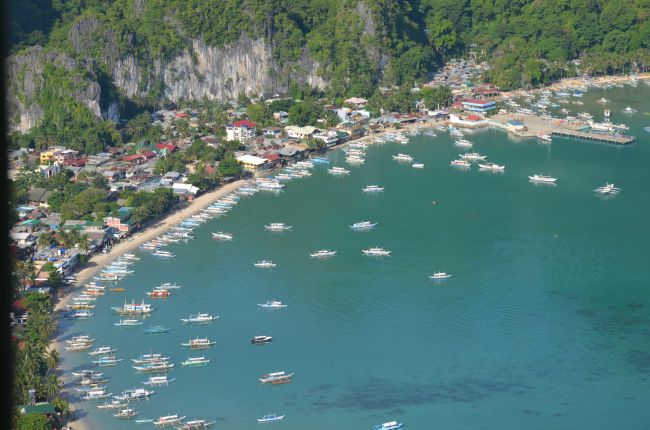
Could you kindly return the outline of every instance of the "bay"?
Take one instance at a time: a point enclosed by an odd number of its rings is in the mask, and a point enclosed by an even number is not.
[[[409,428],[641,429],[647,427],[650,366],[649,212],[650,152],[645,126],[650,123],[649,87],[589,91],[577,111],[589,111],[600,121],[603,107],[594,102],[601,97],[610,98],[613,123],[627,122],[638,142],[622,147],[558,138],[551,145],[511,137],[499,130],[483,130],[468,137],[489,161],[507,165],[503,174],[453,169],[448,162],[462,154],[447,135],[412,137],[408,145],[393,143],[371,146],[364,167],[350,167],[350,176],[333,177],[317,166],[312,177],[291,181],[279,195],[261,194],[243,199],[228,216],[210,221],[195,230],[196,240],[167,247],[178,257],[160,261],[143,252],[134,273],[119,283],[128,291],[99,298],[95,318],[73,323],[64,337],[86,332],[97,339],[95,345],[112,345],[124,361],[114,368],[105,368],[113,394],[141,385],[147,376],[134,373],[129,361],[143,353],[162,352],[175,363],[170,387],[157,387],[151,399],[133,404],[141,418],[172,414],[218,420],[214,428],[254,429],[260,416],[274,411],[287,417],[274,425],[286,429],[364,429],[394,418]],[[149,300],[157,310],[143,324],[171,327],[169,334],[147,337],[141,328],[117,328],[112,324],[120,319],[109,307],[146,297],[145,293],[165,281],[183,285],[169,300]],[[95,428],[127,429],[137,426],[132,422],[119,422],[89,402],[81,406]],[[275,386],[260,385],[257,377],[279,369],[296,373],[293,383]],[[180,318],[201,311],[222,316],[216,323],[199,327],[181,324]],[[209,337],[218,343],[209,350],[191,354],[179,344],[195,336]],[[618,196],[604,201],[591,190],[611,181],[624,190]],[[77,369],[91,361],[86,354],[63,353],[65,370]],[[527,177],[538,172],[559,178],[554,188],[529,184]],[[186,369],[179,364],[190,355],[204,355],[212,360],[207,367]],[[392,160],[392,155],[404,151],[426,165],[422,171]],[[392,251],[390,258],[368,258],[360,250],[376,245]],[[364,219],[379,223],[373,231],[353,232],[347,226]],[[274,233],[263,230],[269,221],[293,224],[293,231]],[[336,249],[339,254],[328,260],[309,259],[309,253],[319,249]],[[284,310],[265,311],[256,306],[274,298],[289,304]],[[231,243],[211,240],[211,231],[232,232],[236,237]],[[271,258],[279,267],[269,270],[253,268],[254,261]],[[249,338],[262,334],[274,336],[271,344],[252,346]],[[368,196],[360,190],[369,183],[384,186],[386,192]],[[434,283],[427,277],[436,270],[452,273],[450,280]],[[343,152],[328,154],[334,165],[345,165]],[[628,104],[640,112],[631,118],[620,113]]]

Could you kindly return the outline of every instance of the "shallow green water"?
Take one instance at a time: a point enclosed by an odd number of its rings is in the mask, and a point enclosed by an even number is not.
[[[168,374],[177,380],[168,387],[155,388],[155,396],[134,406],[143,418],[175,413],[193,418],[217,419],[216,428],[257,429],[256,419],[269,411],[287,415],[285,421],[268,425],[286,429],[364,429],[391,419],[404,422],[406,428],[485,429],[644,429],[650,420],[647,404],[650,386],[650,272],[648,215],[650,208],[650,135],[641,129],[650,123],[649,87],[591,91],[574,111],[591,111],[600,121],[603,107],[591,102],[604,96],[612,100],[613,122],[630,124],[639,142],[624,148],[558,138],[548,147],[533,140],[514,140],[501,131],[488,130],[469,136],[478,152],[507,167],[504,174],[457,170],[447,164],[460,153],[447,135],[413,137],[408,145],[392,143],[370,148],[365,166],[352,168],[349,177],[333,177],[317,166],[312,177],[294,181],[279,196],[258,194],[243,200],[227,217],[213,220],[196,229],[194,242],[167,247],[178,256],[172,261],[157,260],[143,252],[134,274],[119,283],[128,291],[102,297],[93,320],[76,322],[64,335],[88,333],[97,338],[96,345],[112,345],[124,362],[107,369],[112,393],[139,386],[147,376],[133,373],[128,359],[153,351],[171,356],[176,368]],[[146,337],[139,328],[123,329],[112,326],[119,318],[108,307],[121,305],[124,299],[140,299],[155,285],[169,280],[184,285],[170,300],[153,302],[156,310],[145,324],[171,326],[170,334]],[[179,365],[189,354],[180,344],[191,336],[208,336],[218,343],[204,354],[212,360],[208,367],[187,369]],[[96,428],[154,428],[151,424],[120,422],[86,402],[85,408]],[[296,372],[293,383],[279,386],[259,385],[258,376],[276,370]],[[182,326],[180,318],[199,311],[221,315],[219,322],[203,327]],[[609,180],[624,190],[609,201],[596,197],[591,191]],[[421,171],[395,162],[390,156],[399,152],[409,153],[427,166]],[[555,188],[533,186],[526,178],[537,172],[560,178]],[[391,258],[365,258],[360,251],[371,245],[393,250]],[[69,370],[90,362],[88,355],[64,353],[64,367]],[[315,262],[307,254],[323,247],[338,250],[336,258]],[[284,300],[288,309],[264,312],[255,305],[270,299]],[[365,219],[380,223],[370,232],[352,232],[346,226]],[[278,234],[264,231],[264,223],[283,222],[293,225],[293,231]],[[426,276],[439,269],[455,275],[448,282],[432,283]],[[220,230],[236,234],[233,242],[213,242],[210,232]],[[253,268],[253,262],[269,257],[280,266],[270,271]],[[250,337],[265,334],[275,337],[271,345],[251,346]],[[386,186],[381,195],[364,195],[360,189],[369,183]],[[629,104],[640,111],[630,119],[619,112]],[[338,165],[344,165],[341,151],[328,155]]]

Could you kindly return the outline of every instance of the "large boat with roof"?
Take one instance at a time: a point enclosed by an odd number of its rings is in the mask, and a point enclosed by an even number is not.
[[[409,162],[413,161],[413,157],[407,154],[399,153],[397,155],[393,155],[392,158],[397,161],[404,162]]]
[[[328,169],[328,173],[334,175],[346,175],[350,173],[350,171],[342,167],[333,167]]]
[[[134,388],[125,390],[120,394],[112,397],[117,400],[130,401],[138,401],[143,399],[147,399],[155,393],[155,391],[142,388]]]
[[[384,191],[384,187],[383,187],[376,185],[369,185],[362,189],[363,192],[370,193],[382,192]]]
[[[181,345],[185,347],[187,347],[191,349],[206,349],[216,344],[216,342],[212,341],[207,338],[194,338],[196,339],[191,339],[186,342],[182,342]]]
[[[326,249],[322,249],[324,250],[319,250],[311,253],[309,254],[311,258],[327,258],[332,257],[336,255],[337,251],[328,250]]]
[[[392,252],[379,247],[372,247],[367,249],[362,250],[363,254],[369,256],[389,256]]]
[[[183,421],[187,416],[180,416],[176,414],[172,415],[162,416],[153,421],[153,424],[160,427],[165,427],[178,426],[182,425]]]
[[[190,315],[186,318],[181,318],[182,323],[197,324],[203,324],[210,323],[218,319],[220,316],[213,316],[207,313],[199,313]]]
[[[103,346],[97,348],[92,351],[91,350],[88,354],[92,356],[98,356],[111,354],[117,351],[117,348],[112,348],[109,346]]]
[[[270,300],[265,303],[261,304],[258,304],[258,307],[268,309],[280,309],[285,308],[289,305],[284,304],[280,301],[274,300]]]
[[[370,230],[374,228],[378,223],[373,223],[369,221],[363,221],[361,222],[357,222],[350,226],[349,227],[350,229],[355,230]]]
[[[112,307],[118,314],[123,315],[146,315],[154,311],[150,304],[146,304],[145,302],[137,303],[133,300],[132,303],[126,303],[126,301],[122,307]]]
[[[459,154],[459,155],[463,160],[472,161],[480,161],[485,160],[486,156],[480,154],[480,153],[473,152],[471,153]]]
[[[133,418],[139,414],[140,413],[131,408],[125,408],[119,410],[112,416],[116,418],[124,420],[129,420]]]
[[[167,375],[158,375],[156,376],[150,376],[147,380],[143,381],[143,384],[149,386],[167,386],[176,380],[173,378],[169,379]]]
[[[505,165],[499,165],[495,163],[478,163],[479,169],[480,170],[486,170],[500,172],[505,170]]]
[[[160,353],[150,353],[148,354],[142,354],[137,358],[132,358],[131,361],[135,364],[142,364],[149,363],[164,362],[168,361],[171,357],[164,356]]]
[[[453,275],[445,273],[446,272],[436,272],[428,277],[433,280],[443,280],[451,278]]]
[[[272,262],[271,260],[261,260],[255,263],[254,262],[254,266],[260,268],[273,268],[277,266],[277,264]]]
[[[113,395],[111,394],[113,393],[109,393],[104,389],[97,389],[93,390],[87,391],[85,395],[80,398],[83,400],[89,400],[93,401],[96,400],[100,400],[108,398]]]
[[[531,182],[540,183],[544,183],[551,184],[555,183],[558,179],[547,175],[537,174],[528,177]]]
[[[277,223],[271,223],[267,225],[264,226],[266,230],[271,231],[286,231],[292,229],[292,226],[288,225],[284,223],[279,223],[275,222]]]

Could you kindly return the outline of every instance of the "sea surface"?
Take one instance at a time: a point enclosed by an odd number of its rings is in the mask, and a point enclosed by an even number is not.
[[[625,147],[556,138],[549,146],[532,139],[516,139],[497,129],[468,134],[477,151],[507,168],[503,174],[453,168],[448,163],[462,153],[447,134],[413,136],[408,144],[390,143],[370,147],[363,167],[346,166],[341,150],[327,154],[332,163],[352,170],[348,177],[331,177],[323,166],[314,168],[312,177],[291,181],[279,195],[260,193],[242,200],[226,217],[214,219],[195,229],[196,240],[167,247],[177,258],[163,261],[141,251],[133,273],[118,284],[127,291],[100,297],[94,318],[73,323],[63,335],[89,334],[96,338],[95,346],[111,345],[124,360],[113,368],[102,368],[109,377],[111,393],[141,386],[147,375],[134,373],[130,360],[144,353],[160,352],[171,357],[173,384],[156,388],[151,400],[132,403],[142,419],[174,414],[217,421],[215,429],[257,429],[256,419],[269,412],[287,415],[284,421],[267,425],[288,430],[368,429],[387,420],[401,421],[407,429],[647,429],[650,420],[650,134],[642,130],[650,121],[650,86],[631,87],[589,91],[582,99],[585,106],[563,105],[574,112],[589,111],[601,122],[604,107],[594,102],[603,96],[611,100],[612,123],[627,123],[638,143]],[[109,307],[144,298],[156,308],[143,327],[157,324],[172,328],[169,334],[149,336],[140,328],[114,327],[119,318]],[[96,429],[155,428],[152,424],[118,421],[91,402],[82,402],[82,412]],[[163,282],[175,282],[183,286],[168,300],[150,300],[144,293]],[[283,370],[296,373],[292,383],[277,386],[261,385],[257,379],[265,373]],[[222,318],[207,326],[184,326],[179,318],[206,311]],[[198,335],[218,342],[209,351],[189,352],[180,343]],[[88,354],[63,352],[65,371],[90,365]],[[538,172],[559,178],[556,187],[534,186],[526,178]],[[623,191],[612,199],[599,198],[592,190],[611,181]],[[212,359],[207,367],[184,369],[179,362],[197,354]],[[422,171],[392,160],[392,154],[407,153],[426,165]],[[393,251],[389,258],[369,258],[360,251],[374,245]],[[376,230],[353,232],[347,226],[364,219],[379,223]],[[266,311],[256,306],[274,298],[289,305],[285,310]],[[339,251],[329,260],[310,259],[308,253],[325,248]],[[272,221],[293,225],[290,232],[267,232],[263,226]],[[271,270],[254,268],[253,263],[266,257],[279,265]],[[210,232],[233,232],[233,242],[213,241]],[[427,277],[437,270],[453,274],[446,282],[433,282]],[[273,335],[270,345],[250,345],[253,335]],[[360,190],[371,183],[386,187],[384,192],[369,196]],[[627,105],[639,110],[633,117],[621,113]]]

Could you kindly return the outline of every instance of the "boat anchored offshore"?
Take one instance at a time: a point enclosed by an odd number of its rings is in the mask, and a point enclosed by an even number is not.
[[[450,163],[450,165],[460,167],[465,167],[467,168],[471,166],[471,165],[468,161],[459,159],[455,159],[457,160],[452,160]]]
[[[266,230],[271,231],[284,231],[289,230],[293,227],[284,223],[271,223],[269,224],[264,226]]]
[[[382,248],[376,247],[372,247],[361,251],[366,255],[369,256],[389,256],[391,253],[391,251],[385,250]]]
[[[370,230],[374,228],[378,223],[373,223],[369,221],[361,221],[363,222],[359,222],[352,224],[354,225],[349,226],[350,229],[355,230]]]
[[[170,329],[162,326],[152,326],[145,329],[145,334],[161,334],[169,332]]]
[[[234,236],[231,234],[222,232],[218,232],[214,233],[213,231],[212,235],[213,239],[218,240],[223,240],[228,241],[233,240]]]
[[[112,348],[109,346],[101,346],[103,347],[99,347],[94,350],[89,352],[89,355],[94,356],[98,356],[111,354],[117,351],[117,348]]]
[[[181,345],[187,347],[191,349],[206,349],[216,344],[216,342],[215,341],[211,341],[207,338],[194,338],[196,339],[191,339],[186,342],[181,343]]]
[[[175,364],[165,361],[158,362],[153,362],[145,363],[141,365],[137,366],[132,366],[135,370],[139,372],[150,373],[158,373],[167,372],[173,368]]]
[[[555,183],[557,180],[557,178],[554,178],[547,175],[536,174],[532,176],[529,176],[529,180],[532,182],[539,183]]]
[[[479,163],[478,165],[480,170],[503,171],[505,170],[505,165],[499,165],[495,163],[484,163],[486,164]]]
[[[163,289],[157,288],[152,291],[144,293],[147,295],[151,298],[159,298],[159,299],[163,298],[167,298],[171,296],[172,292],[165,289]]]
[[[136,303],[133,300],[131,304],[125,302],[122,307],[112,307],[118,314],[123,315],[145,315],[151,313],[153,309],[150,304],[143,303]]]
[[[182,323],[197,324],[203,324],[210,323],[218,319],[220,316],[213,316],[207,313],[196,313],[198,314],[190,315],[186,318],[181,318]]]
[[[436,280],[443,280],[451,278],[453,275],[445,273],[446,272],[436,272],[428,277],[431,279]]]
[[[254,264],[255,267],[262,268],[273,268],[277,266],[277,264],[269,260],[262,260],[255,263]]]
[[[208,421],[201,419],[197,420],[193,420],[187,421],[181,426],[176,428],[179,430],[200,430],[205,429],[215,424],[217,421]]]
[[[172,415],[162,416],[153,421],[153,424],[157,426],[162,427],[176,426],[181,425],[186,416],[179,416],[176,414]]]
[[[96,407],[99,409],[119,409],[127,406],[128,402],[123,403],[118,400],[114,400],[110,402],[111,403],[106,402],[102,404],[98,404]]]
[[[274,300],[270,300],[272,301],[266,301],[268,302],[262,304],[258,304],[258,307],[268,309],[278,309],[285,308],[289,305],[284,304],[280,301]]]
[[[413,163],[411,168],[422,169],[426,166],[422,163]]]
[[[369,185],[362,189],[362,191],[367,193],[382,192],[384,191],[384,187],[383,187],[376,185]]]
[[[475,152],[471,152],[473,153],[458,154],[463,160],[472,161],[478,161],[485,160],[486,156],[480,154]]]
[[[622,190],[614,185],[615,184],[606,183],[605,185],[597,188],[593,191],[595,192],[602,195],[615,195],[617,194]]]
[[[125,320],[121,320],[118,322],[114,323],[115,326],[128,327],[130,327],[142,325],[142,322],[138,320],[132,319],[127,319]]]
[[[333,251],[324,249],[325,250],[319,250],[309,254],[311,258],[328,258],[336,255],[337,251]]]
[[[148,380],[143,381],[144,386],[145,385],[152,386],[167,386],[175,380],[174,378],[169,379],[166,375],[160,375],[158,376],[150,376]]]
[[[332,174],[333,175],[346,175],[350,173],[350,171],[342,167],[333,167],[329,169],[328,168],[328,173]]]
[[[285,415],[270,414],[266,414],[262,418],[258,418],[257,421],[259,423],[265,423],[283,420],[285,417]]]
[[[210,361],[211,360],[204,357],[205,356],[201,356],[199,357],[190,357],[189,356],[187,360],[181,362],[181,365],[185,367],[200,367],[208,365]]]
[[[393,155],[392,158],[397,161],[402,161],[409,162],[413,161],[413,157],[409,155],[400,153],[396,155]]]
[[[116,413],[112,416],[118,419],[130,419],[138,415],[140,413],[131,408],[124,408],[126,409],[121,409]]]
[[[262,344],[266,343],[271,342],[273,338],[270,336],[263,335],[259,336],[255,336],[251,339],[251,343],[254,344]]]
[[[399,429],[403,427],[403,423],[399,423],[396,421],[389,421],[373,427],[373,430],[395,430]]]
[[[287,383],[291,382],[291,379],[295,373],[286,373],[284,370],[279,372],[274,372],[266,374],[259,378],[258,378],[261,383],[267,383],[278,384]]]
[[[119,395],[112,397],[118,400],[124,400],[129,401],[136,400],[138,401],[142,399],[147,399],[155,393],[155,391],[142,388],[135,388],[133,389],[129,389],[124,391]]]

